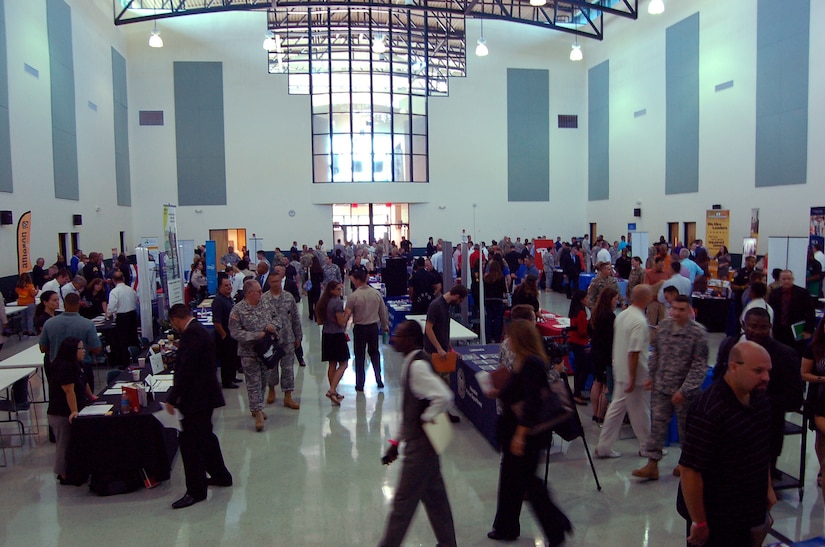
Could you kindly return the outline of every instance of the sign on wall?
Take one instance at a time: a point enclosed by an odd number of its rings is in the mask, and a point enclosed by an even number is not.
[[[809,241],[810,245],[816,244],[825,247],[825,207],[812,207],[810,215],[810,228]]]
[[[705,247],[708,249],[717,250],[723,245],[727,248],[729,247],[729,229],[730,217],[729,210],[706,210],[706,243]]]
[[[750,238],[758,239],[759,229],[759,208],[753,208],[751,213],[750,230]]]

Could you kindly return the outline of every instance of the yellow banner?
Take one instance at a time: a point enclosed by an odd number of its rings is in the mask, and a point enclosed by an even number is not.
[[[32,271],[33,266],[30,249],[31,235],[31,211],[27,211],[19,219],[17,232],[18,236],[18,270],[19,274]]]
[[[730,219],[729,210],[707,210],[706,215],[706,240],[705,247],[715,253],[723,244],[727,249],[729,246],[729,225]]]

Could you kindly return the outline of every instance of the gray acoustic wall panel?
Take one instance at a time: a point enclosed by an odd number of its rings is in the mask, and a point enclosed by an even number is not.
[[[117,204],[121,206],[131,206],[131,194],[130,171],[128,129],[127,73],[125,58],[111,47],[112,63],[113,104],[116,186]]]
[[[55,198],[79,200],[79,190],[74,79],[72,47],[71,9],[63,0],[47,0],[47,27],[49,47],[51,94],[53,160],[54,168],[54,182]]]
[[[508,201],[515,202],[521,201],[536,202],[549,201],[550,160],[549,153],[550,116],[549,111],[549,71],[534,69],[507,69],[507,78]]]
[[[757,7],[756,128],[755,159],[755,187],[799,184],[806,184],[807,180],[809,58],[810,0],[786,0],[782,2],[771,2],[759,0]]]
[[[4,0],[0,0],[0,192],[13,192],[13,186],[11,159],[10,128],[9,115],[8,70],[6,39],[6,25]]]
[[[609,59],[589,69],[588,74],[588,201],[609,200]]]
[[[227,205],[225,155],[222,62],[174,62],[174,73],[176,148],[178,184],[178,205]]]
[[[665,188],[666,194],[677,194],[698,192],[699,188],[699,41],[700,23],[699,14],[697,13],[666,29],[666,165]]]

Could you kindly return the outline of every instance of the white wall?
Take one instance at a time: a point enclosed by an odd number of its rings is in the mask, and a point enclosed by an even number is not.
[[[13,183],[14,193],[0,193],[0,208],[13,211],[15,225],[0,227],[0,276],[17,274],[16,223],[25,211],[32,210],[32,257],[44,256],[50,265],[56,258],[58,232],[79,232],[81,249],[103,251],[108,256],[112,247],[119,247],[119,231],[126,230],[128,243],[131,232],[131,209],[117,206],[114,172],[113,107],[110,46],[114,45],[123,50],[120,34],[111,23],[111,17],[97,5],[78,0],[71,2],[80,196],[80,201],[54,199],[51,129],[50,75],[45,1],[5,2]],[[38,79],[24,71],[24,62],[40,71]],[[72,224],[72,214],[83,215],[83,225],[75,228]],[[97,105],[97,112],[88,107],[89,100]]]
[[[650,232],[653,239],[666,232],[668,222],[696,222],[698,238],[705,235],[705,211],[716,203],[731,211],[730,247],[732,252],[742,253],[742,238],[749,236],[751,208],[760,208],[759,253],[767,253],[767,237],[773,235],[807,235],[810,206],[825,204],[823,180],[825,169],[821,152],[825,139],[821,125],[814,121],[823,119],[825,76],[813,68],[823,61],[825,38],[816,32],[817,22],[825,19],[825,4],[811,1],[808,162],[808,184],[755,189],[756,31],[755,1],[749,0],[693,2],[668,2],[666,12],[660,16],[647,15],[645,1],[640,7],[640,18],[637,22],[618,21],[607,29],[607,40],[586,49],[586,62],[591,66],[610,59],[610,200],[587,203],[587,219],[599,223],[599,231],[611,237],[625,231],[627,222],[637,222],[638,230]],[[665,34],[666,28],[699,11],[700,17],[700,128],[699,193],[665,196]],[[717,93],[714,86],[730,80],[734,80],[734,87]],[[632,213],[637,201],[641,201],[642,217],[634,220]],[[647,116],[633,118],[633,112],[647,108]]]

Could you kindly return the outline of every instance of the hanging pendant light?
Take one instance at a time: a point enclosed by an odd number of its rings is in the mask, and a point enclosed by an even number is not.
[[[157,27],[157,22],[155,21],[153,30],[152,31],[148,43],[149,46],[153,48],[162,48],[164,44],[162,39],[160,35],[160,32]]]
[[[583,60],[583,53],[581,47],[578,43],[576,37],[576,40],[572,46],[571,45],[571,50],[569,56],[570,61],[574,61],[575,62]]]
[[[270,52],[275,51],[276,47],[276,42],[274,33],[271,31],[266,31],[265,38],[263,42],[263,49]]]
[[[662,14],[665,10],[664,0],[651,0],[648,6],[648,13],[650,14],[657,15]]]
[[[387,47],[384,41],[384,33],[377,33],[373,41],[372,51],[377,54],[382,54],[387,51]]]
[[[541,7],[545,5],[546,5],[546,0],[530,0],[530,5],[534,7]]]
[[[486,42],[483,35],[483,19],[481,19],[481,34],[477,42],[477,46],[475,52],[476,56],[481,57],[488,56],[489,52]]]

